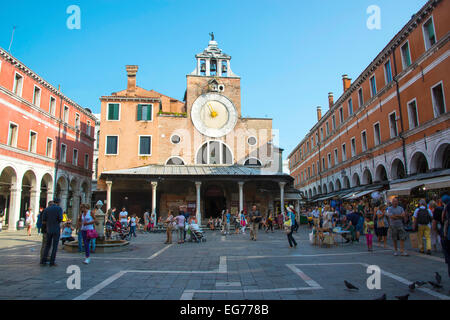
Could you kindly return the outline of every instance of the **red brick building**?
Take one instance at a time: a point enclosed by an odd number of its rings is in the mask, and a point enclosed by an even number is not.
[[[31,207],[36,215],[41,207],[54,197],[61,199],[61,205],[70,215],[77,212],[80,202],[90,201],[93,150],[95,119],[89,110],[82,107],[67,97],[18,60],[0,48],[0,211],[5,212],[4,223],[11,229],[16,228],[17,221],[23,217],[27,208]]]
[[[317,107],[318,121],[305,137],[289,155],[289,166],[296,188],[302,191],[307,198],[323,199],[337,193],[343,194],[343,190],[359,190],[366,191],[390,184],[391,189],[398,189],[398,193],[410,192],[407,186],[402,191],[397,185],[408,182],[409,188],[419,184],[410,182],[430,172],[434,172],[433,176],[442,176],[441,180],[448,185],[450,179],[446,170],[450,168],[450,115],[449,108],[450,58],[450,20],[450,0],[433,0],[427,2],[396,35],[359,76],[352,82],[347,75],[343,75],[343,94],[335,101],[332,93],[329,93],[329,110],[322,116],[321,108]]]

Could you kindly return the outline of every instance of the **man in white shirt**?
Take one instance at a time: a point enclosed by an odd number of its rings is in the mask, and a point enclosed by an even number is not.
[[[119,214],[119,218],[122,225],[122,227],[127,227],[128,221],[128,213],[125,209],[125,207],[123,207],[121,212]]]
[[[414,219],[414,224],[415,228],[418,232],[419,249],[421,253],[425,253],[424,252],[423,238],[425,237],[426,240],[427,254],[431,256],[431,238],[430,234],[431,230],[431,224],[433,217],[432,213],[427,207],[426,200],[422,198],[419,202],[419,207],[415,210],[413,215]]]

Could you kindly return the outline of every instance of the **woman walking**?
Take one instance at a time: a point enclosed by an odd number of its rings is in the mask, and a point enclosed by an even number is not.
[[[178,244],[183,244],[184,242],[185,223],[185,217],[182,213],[181,210],[179,214],[177,217],[175,217],[177,232],[178,240]]]
[[[27,232],[28,236],[31,236],[31,231],[32,225],[34,221],[32,210],[32,208],[28,208],[25,215],[26,215],[26,219],[25,221],[27,229]]]
[[[383,203],[379,208],[374,208],[374,212],[376,213],[377,221],[377,229],[376,229],[378,233],[377,235],[379,239],[379,242],[383,242],[385,250],[387,247],[387,242],[388,224],[388,220],[386,216],[386,207]]]
[[[297,247],[297,243],[293,237],[292,233],[293,234],[295,226],[295,215],[288,207],[286,217],[286,221],[287,223],[285,224],[287,229],[287,237],[289,244],[290,248],[295,247]]]
[[[44,209],[45,208],[41,207],[38,214],[37,219],[36,226],[38,234],[42,233],[41,232],[42,224],[42,214]]]
[[[90,262],[90,239],[87,234],[91,233],[94,229],[95,219],[95,215],[91,215],[90,206],[87,204],[82,204],[81,207],[81,211],[82,213],[80,217],[81,221],[81,233],[84,245],[85,255],[85,260],[82,262],[85,264],[89,264]]]
[[[242,232],[242,234],[245,234],[245,230],[247,223],[246,218],[244,212],[244,210],[242,210],[240,214],[240,224]]]

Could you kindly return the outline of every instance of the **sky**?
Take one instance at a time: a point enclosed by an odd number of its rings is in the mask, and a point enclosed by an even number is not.
[[[202,52],[208,45],[210,31],[215,33],[215,38],[223,52],[232,56],[231,65],[233,72],[241,77],[242,116],[247,117],[268,117],[273,119],[273,129],[279,130],[279,143],[285,159],[317,121],[316,107],[322,105],[322,114],[328,110],[328,92],[333,92],[336,101],[342,93],[342,75],[347,74],[355,80],[395,35],[426,2],[425,0],[351,0],[346,1],[326,0],[309,1],[299,0],[247,0],[208,1],[192,0],[146,0],[32,1],[16,1],[2,2],[0,9],[0,47],[7,50],[10,44],[13,27],[16,26],[11,51],[13,55],[55,87],[60,85],[63,93],[82,106],[89,108],[95,113],[100,113],[100,97],[126,88],[125,64],[138,64],[137,85],[182,100],[186,87],[186,75],[195,70],[195,54]],[[71,15],[66,12],[71,4],[80,7],[80,29],[69,29],[66,24]],[[371,15],[367,10],[373,4],[380,8],[380,29],[369,29],[366,24]]]

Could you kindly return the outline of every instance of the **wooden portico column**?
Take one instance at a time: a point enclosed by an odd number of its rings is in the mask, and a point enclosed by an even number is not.
[[[159,182],[153,181],[151,182],[152,188],[152,213],[154,213],[156,218],[154,219],[157,221],[156,204],[156,191],[158,183]]]
[[[202,222],[201,219],[201,210],[200,206],[201,202],[201,186],[202,182],[198,181],[196,183],[195,181],[196,189],[196,216],[197,222],[200,226]]]
[[[111,207],[111,199],[112,183],[114,182],[110,181],[106,181],[107,189],[107,196],[106,203],[107,201],[107,206],[106,210],[109,210]]]

